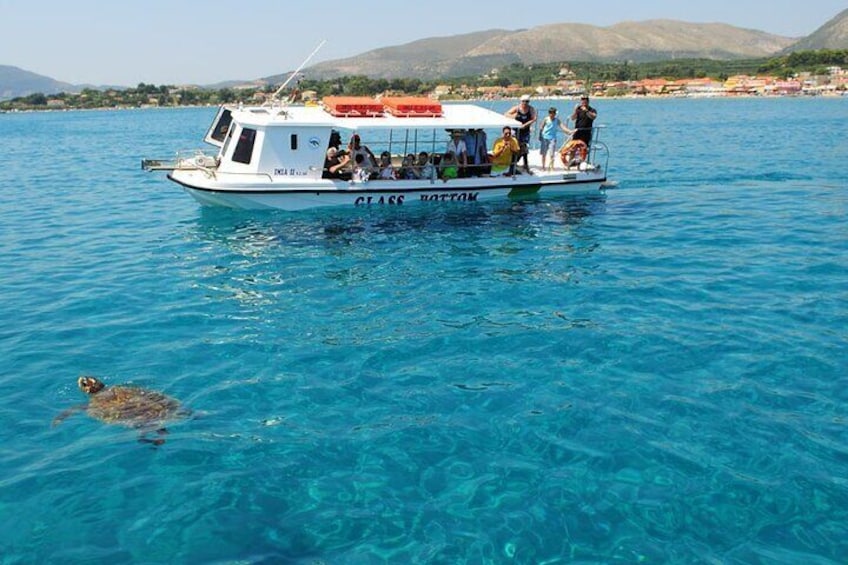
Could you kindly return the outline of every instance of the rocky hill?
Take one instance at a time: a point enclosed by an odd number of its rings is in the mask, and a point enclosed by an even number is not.
[[[848,49],[848,8],[830,20],[812,34],[806,37],[801,39],[789,47],[785,52],[808,50],[827,49]]]
[[[563,61],[628,61],[639,62],[681,58],[737,59],[767,57],[782,51],[795,43],[794,39],[718,23],[699,24],[670,20],[652,20],[640,22],[626,22],[603,28],[589,25],[565,23],[541,26],[519,31],[495,30],[442,38],[429,38],[402,45],[370,51],[353,57],[320,63],[308,68],[307,72],[311,78],[331,78],[336,76],[361,74],[376,78],[414,77],[432,79],[441,76],[457,76],[487,72],[493,67],[514,63],[530,64]]]

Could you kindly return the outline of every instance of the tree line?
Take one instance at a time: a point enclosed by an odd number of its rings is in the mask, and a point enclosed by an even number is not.
[[[777,57],[737,60],[686,59],[636,63],[567,62],[526,65],[515,63],[498,69],[497,74],[480,76],[448,77],[432,80],[412,78],[384,79],[361,76],[346,76],[323,80],[304,78],[298,83],[298,90],[314,90],[318,97],[333,95],[369,96],[388,91],[410,95],[423,95],[433,91],[439,85],[479,87],[519,85],[523,87],[550,84],[561,78],[561,70],[568,69],[570,77],[587,82],[637,81],[643,79],[662,78],[670,80],[708,77],[724,81],[730,76],[741,74],[755,75],[768,74],[788,78],[803,72],[821,75],[831,66],[848,67],[848,50],[818,50],[797,52]],[[267,85],[261,88],[233,89],[178,88],[174,86],[139,83],[135,88],[101,90],[86,88],[79,93],[33,94],[0,102],[0,109],[7,110],[45,109],[51,100],[59,100],[65,108],[114,108],[118,107],[214,105],[250,100],[258,91],[269,95],[276,90],[276,85]]]

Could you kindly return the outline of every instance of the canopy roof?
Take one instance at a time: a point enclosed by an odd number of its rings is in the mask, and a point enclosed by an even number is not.
[[[442,104],[442,117],[397,117],[386,111],[378,117],[347,117],[333,116],[319,105],[311,106],[296,105],[279,107],[265,106],[231,108],[234,121],[249,126],[265,127],[270,126],[322,126],[348,130],[369,129],[431,129],[435,128],[448,129],[499,129],[505,127],[520,127],[521,123],[504,115],[474,104]]]

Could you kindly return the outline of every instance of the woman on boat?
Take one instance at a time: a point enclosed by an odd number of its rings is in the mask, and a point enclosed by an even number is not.
[[[379,178],[385,180],[397,180],[397,173],[391,163],[391,154],[387,151],[383,151],[380,156],[379,171]]]
[[[350,171],[345,169],[350,162],[350,155],[339,153],[336,147],[330,146],[327,151],[324,164],[322,178],[328,178],[346,180],[350,180]]]
[[[420,178],[415,166],[415,157],[413,153],[408,153],[403,159],[398,177],[403,180],[412,180]]]
[[[360,136],[357,134],[353,134],[348,146],[348,152],[355,163],[356,161],[356,155],[363,155],[365,165],[375,168],[377,167],[377,159],[371,150],[366,146],[361,144]]]

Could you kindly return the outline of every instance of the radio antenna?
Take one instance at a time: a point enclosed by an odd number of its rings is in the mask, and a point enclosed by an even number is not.
[[[326,42],[326,40],[322,40],[319,44],[313,51],[301,64],[295,71],[293,71],[286,81],[282,84],[274,94],[272,99],[276,99],[284,90],[288,85],[308,63],[312,58],[323,46]]]

